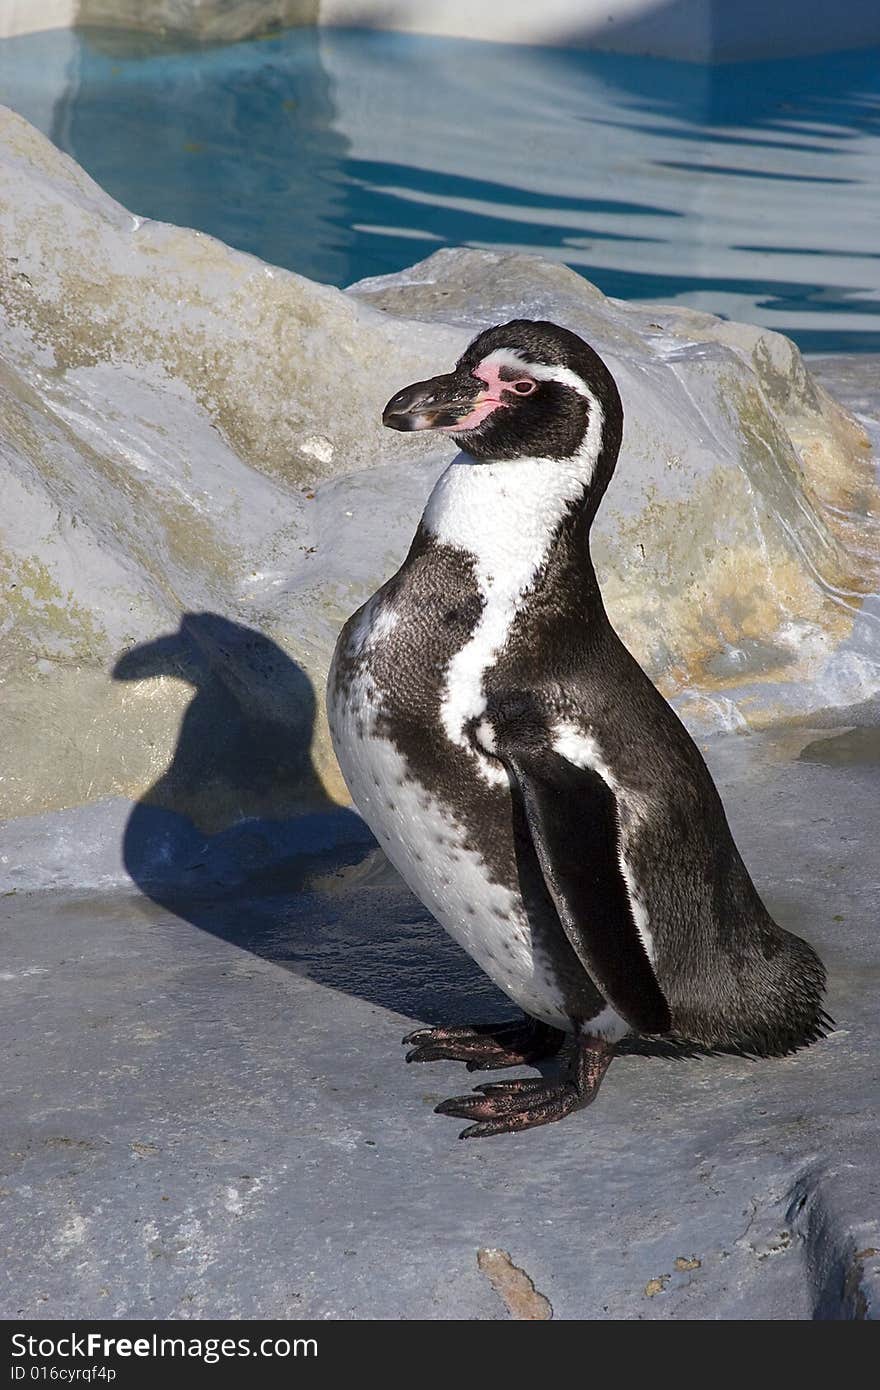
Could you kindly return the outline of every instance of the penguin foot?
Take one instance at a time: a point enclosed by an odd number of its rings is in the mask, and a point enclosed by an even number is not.
[[[518,1078],[510,1081],[481,1084],[472,1095],[451,1098],[435,1107],[435,1113],[476,1121],[461,1132],[459,1138],[487,1137],[504,1133],[512,1133],[553,1122],[589,1104],[595,1097],[614,1052],[614,1047],[601,1039],[587,1038],[578,1041],[570,1075],[557,1078]]]
[[[417,1029],[402,1040],[405,1045],[415,1044],[405,1058],[407,1062],[427,1062],[441,1060],[464,1061],[469,1071],[497,1069],[535,1063],[558,1052],[566,1036],[563,1032],[532,1018],[497,1024],[487,1024]]]

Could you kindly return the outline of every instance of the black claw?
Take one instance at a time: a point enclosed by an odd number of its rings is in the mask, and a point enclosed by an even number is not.
[[[433,1113],[461,1118],[469,1118],[469,1109],[472,1097],[452,1097],[436,1105]]]
[[[443,1060],[454,1060],[442,1048],[425,1045],[420,1045],[413,1048],[405,1057],[405,1062],[427,1062]]]
[[[467,1127],[459,1133],[458,1138],[462,1140],[474,1137],[480,1137],[484,1134],[485,1126],[481,1122]]]

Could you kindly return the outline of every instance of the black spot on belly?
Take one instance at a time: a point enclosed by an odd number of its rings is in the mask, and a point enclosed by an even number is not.
[[[448,607],[441,617],[445,629],[458,629],[469,637],[479,621],[484,605],[484,600],[480,592],[472,592],[455,605]]]

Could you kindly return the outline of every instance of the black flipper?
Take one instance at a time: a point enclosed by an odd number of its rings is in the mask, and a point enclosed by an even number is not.
[[[670,1031],[671,1015],[637,927],[619,859],[619,829],[615,795],[597,771],[577,767],[542,741],[515,746],[499,738],[496,753],[511,775],[513,795],[519,795],[541,870],[568,939],[591,978],[611,1005],[637,1032],[655,1034]]]

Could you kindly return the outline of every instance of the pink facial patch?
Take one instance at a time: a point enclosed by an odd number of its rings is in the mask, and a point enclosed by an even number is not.
[[[490,398],[481,400],[467,415],[459,419],[457,424],[441,427],[441,432],[458,432],[474,428],[483,421],[498,408],[507,403],[499,400]]]
[[[525,385],[534,390],[535,382],[524,373],[521,377],[505,379],[500,376],[503,363],[493,363],[487,359],[475,368],[472,375],[486,384],[493,398],[497,399],[500,404],[506,404],[510,402],[501,400],[501,393],[506,390],[515,392],[514,388],[521,385]]]
[[[485,383],[488,392],[465,417],[461,418],[455,425],[445,427],[442,432],[458,432],[474,428],[482,422],[497,409],[511,404],[511,399],[501,399],[501,393],[506,390],[515,394],[512,389],[521,381],[534,390],[534,383],[527,378],[507,380],[501,378],[499,364],[486,361],[479,364],[472,372],[473,377]]]

